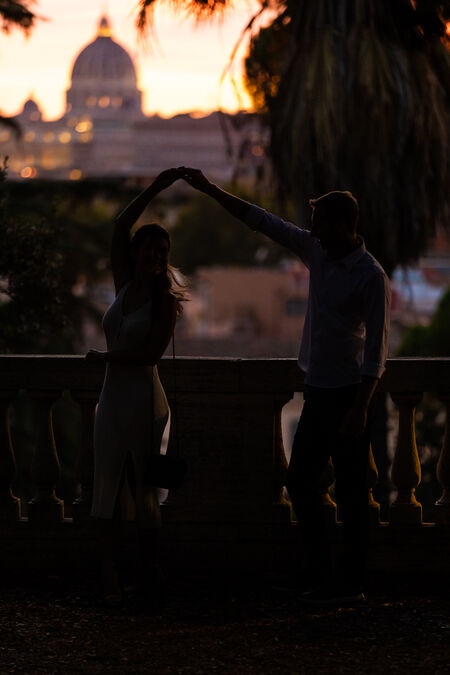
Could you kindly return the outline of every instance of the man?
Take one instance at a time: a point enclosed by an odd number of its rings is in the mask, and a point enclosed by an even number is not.
[[[222,190],[211,182],[198,170],[181,167],[179,171],[186,182],[213,198],[233,215],[254,229],[265,234],[295,253],[310,270],[310,281],[308,305],[299,355],[299,366],[305,373],[305,401],[293,444],[286,485],[301,528],[307,555],[307,572],[302,582],[304,601],[322,603],[340,600],[355,601],[364,599],[362,587],[366,562],[369,530],[367,471],[370,444],[368,418],[369,405],[384,368],[387,355],[390,305],[390,285],[384,270],[371,254],[366,251],[363,240],[357,233],[359,210],[356,199],[349,191],[334,191],[312,200],[312,226],[309,232]],[[344,553],[334,578],[320,486],[320,480],[331,456],[336,480],[336,495],[343,521]]]

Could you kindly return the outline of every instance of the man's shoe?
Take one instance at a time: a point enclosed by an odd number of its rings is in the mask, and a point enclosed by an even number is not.
[[[300,595],[300,601],[306,605],[325,606],[339,605],[344,604],[346,605],[357,604],[365,601],[365,597],[361,589],[351,588],[336,589],[336,588],[323,587],[315,590],[305,592]]]

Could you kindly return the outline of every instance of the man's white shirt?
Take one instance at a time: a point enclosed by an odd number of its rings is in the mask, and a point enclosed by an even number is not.
[[[256,206],[251,206],[245,220],[248,225],[286,247],[299,257],[310,271],[310,279],[308,303],[299,355],[299,366],[306,373],[305,382],[312,386],[327,388],[340,387],[360,382],[362,376],[380,378],[385,369],[388,347],[391,294],[389,279],[381,266],[371,254],[367,252],[362,239],[360,246],[342,259],[330,260],[317,239],[311,236],[309,231],[300,228]]]

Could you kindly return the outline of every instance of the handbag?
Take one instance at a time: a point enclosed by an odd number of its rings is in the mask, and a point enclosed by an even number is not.
[[[177,490],[181,487],[187,472],[187,463],[182,457],[171,457],[161,454],[153,454],[148,458],[145,469],[144,481],[147,486],[167,489],[172,491]]]
[[[178,410],[176,394],[177,389],[176,384],[176,367],[174,334],[172,337],[172,354],[174,390],[174,405],[173,416],[175,419],[176,441],[176,456],[169,456],[159,453],[151,453],[147,459],[144,471],[144,484],[149,487],[153,487],[166,489],[174,491],[180,488],[187,473],[187,463],[185,459],[180,456],[179,432],[178,419]],[[154,399],[154,385],[152,381],[153,390],[152,395],[153,406],[152,423],[152,443],[153,441]]]

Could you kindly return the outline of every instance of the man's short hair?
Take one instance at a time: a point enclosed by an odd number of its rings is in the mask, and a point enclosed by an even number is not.
[[[351,232],[356,232],[359,215],[359,208],[357,200],[350,191],[332,191],[314,199],[310,199],[309,204],[314,209],[318,209],[327,216],[330,220],[343,220],[348,226]]]

